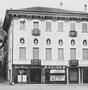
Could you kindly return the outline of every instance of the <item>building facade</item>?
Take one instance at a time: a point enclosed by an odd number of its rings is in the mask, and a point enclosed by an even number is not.
[[[3,24],[3,28],[8,34],[8,43],[7,41],[8,49],[8,65],[8,73],[7,78],[10,82],[21,83],[58,83],[63,84],[61,83],[68,84],[83,84],[88,83],[88,14],[87,12],[71,11],[55,8],[37,7],[33,7],[31,8],[21,9],[15,10],[11,9],[6,11],[6,14],[5,19]]]

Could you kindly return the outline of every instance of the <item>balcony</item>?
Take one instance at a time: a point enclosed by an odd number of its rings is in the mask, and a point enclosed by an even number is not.
[[[40,36],[40,32],[39,28],[34,28],[32,31],[32,35],[35,36]]]
[[[69,60],[69,66],[78,66],[78,60]]]
[[[32,59],[31,61],[31,65],[41,65],[41,60],[39,59]]]
[[[73,30],[75,31],[70,31],[69,34],[70,37],[77,37],[77,31]]]

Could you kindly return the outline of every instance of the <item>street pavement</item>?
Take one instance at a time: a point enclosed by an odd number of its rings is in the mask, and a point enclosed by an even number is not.
[[[10,85],[7,83],[8,84],[4,83],[6,84],[0,84],[0,90],[88,90],[88,84],[84,85],[73,85],[59,84],[20,84]]]

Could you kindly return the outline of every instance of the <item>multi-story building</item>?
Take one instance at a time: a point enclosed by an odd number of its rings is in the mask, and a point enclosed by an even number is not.
[[[37,7],[31,7],[33,8],[17,9],[18,10],[13,9],[7,10],[6,13],[5,19],[3,24],[3,28],[8,34],[8,44],[7,42],[8,48],[8,74],[7,79],[12,82],[19,83],[68,83],[74,83],[81,84],[88,83],[88,12],[76,11],[71,11],[57,8]]]

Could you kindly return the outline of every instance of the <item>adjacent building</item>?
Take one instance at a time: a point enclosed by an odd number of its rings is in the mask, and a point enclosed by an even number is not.
[[[3,25],[3,29],[7,32],[8,36],[7,44],[8,48],[7,49],[8,53],[7,57],[7,77],[8,81],[18,83],[58,83],[71,84],[69,83],[83,84],[88,83],[88,12],[76,11],[71,11],[57,8],[37,7],[30,7],[32,8],[16,9],[11,9],[6,11],[6,14],[5,19]]]

